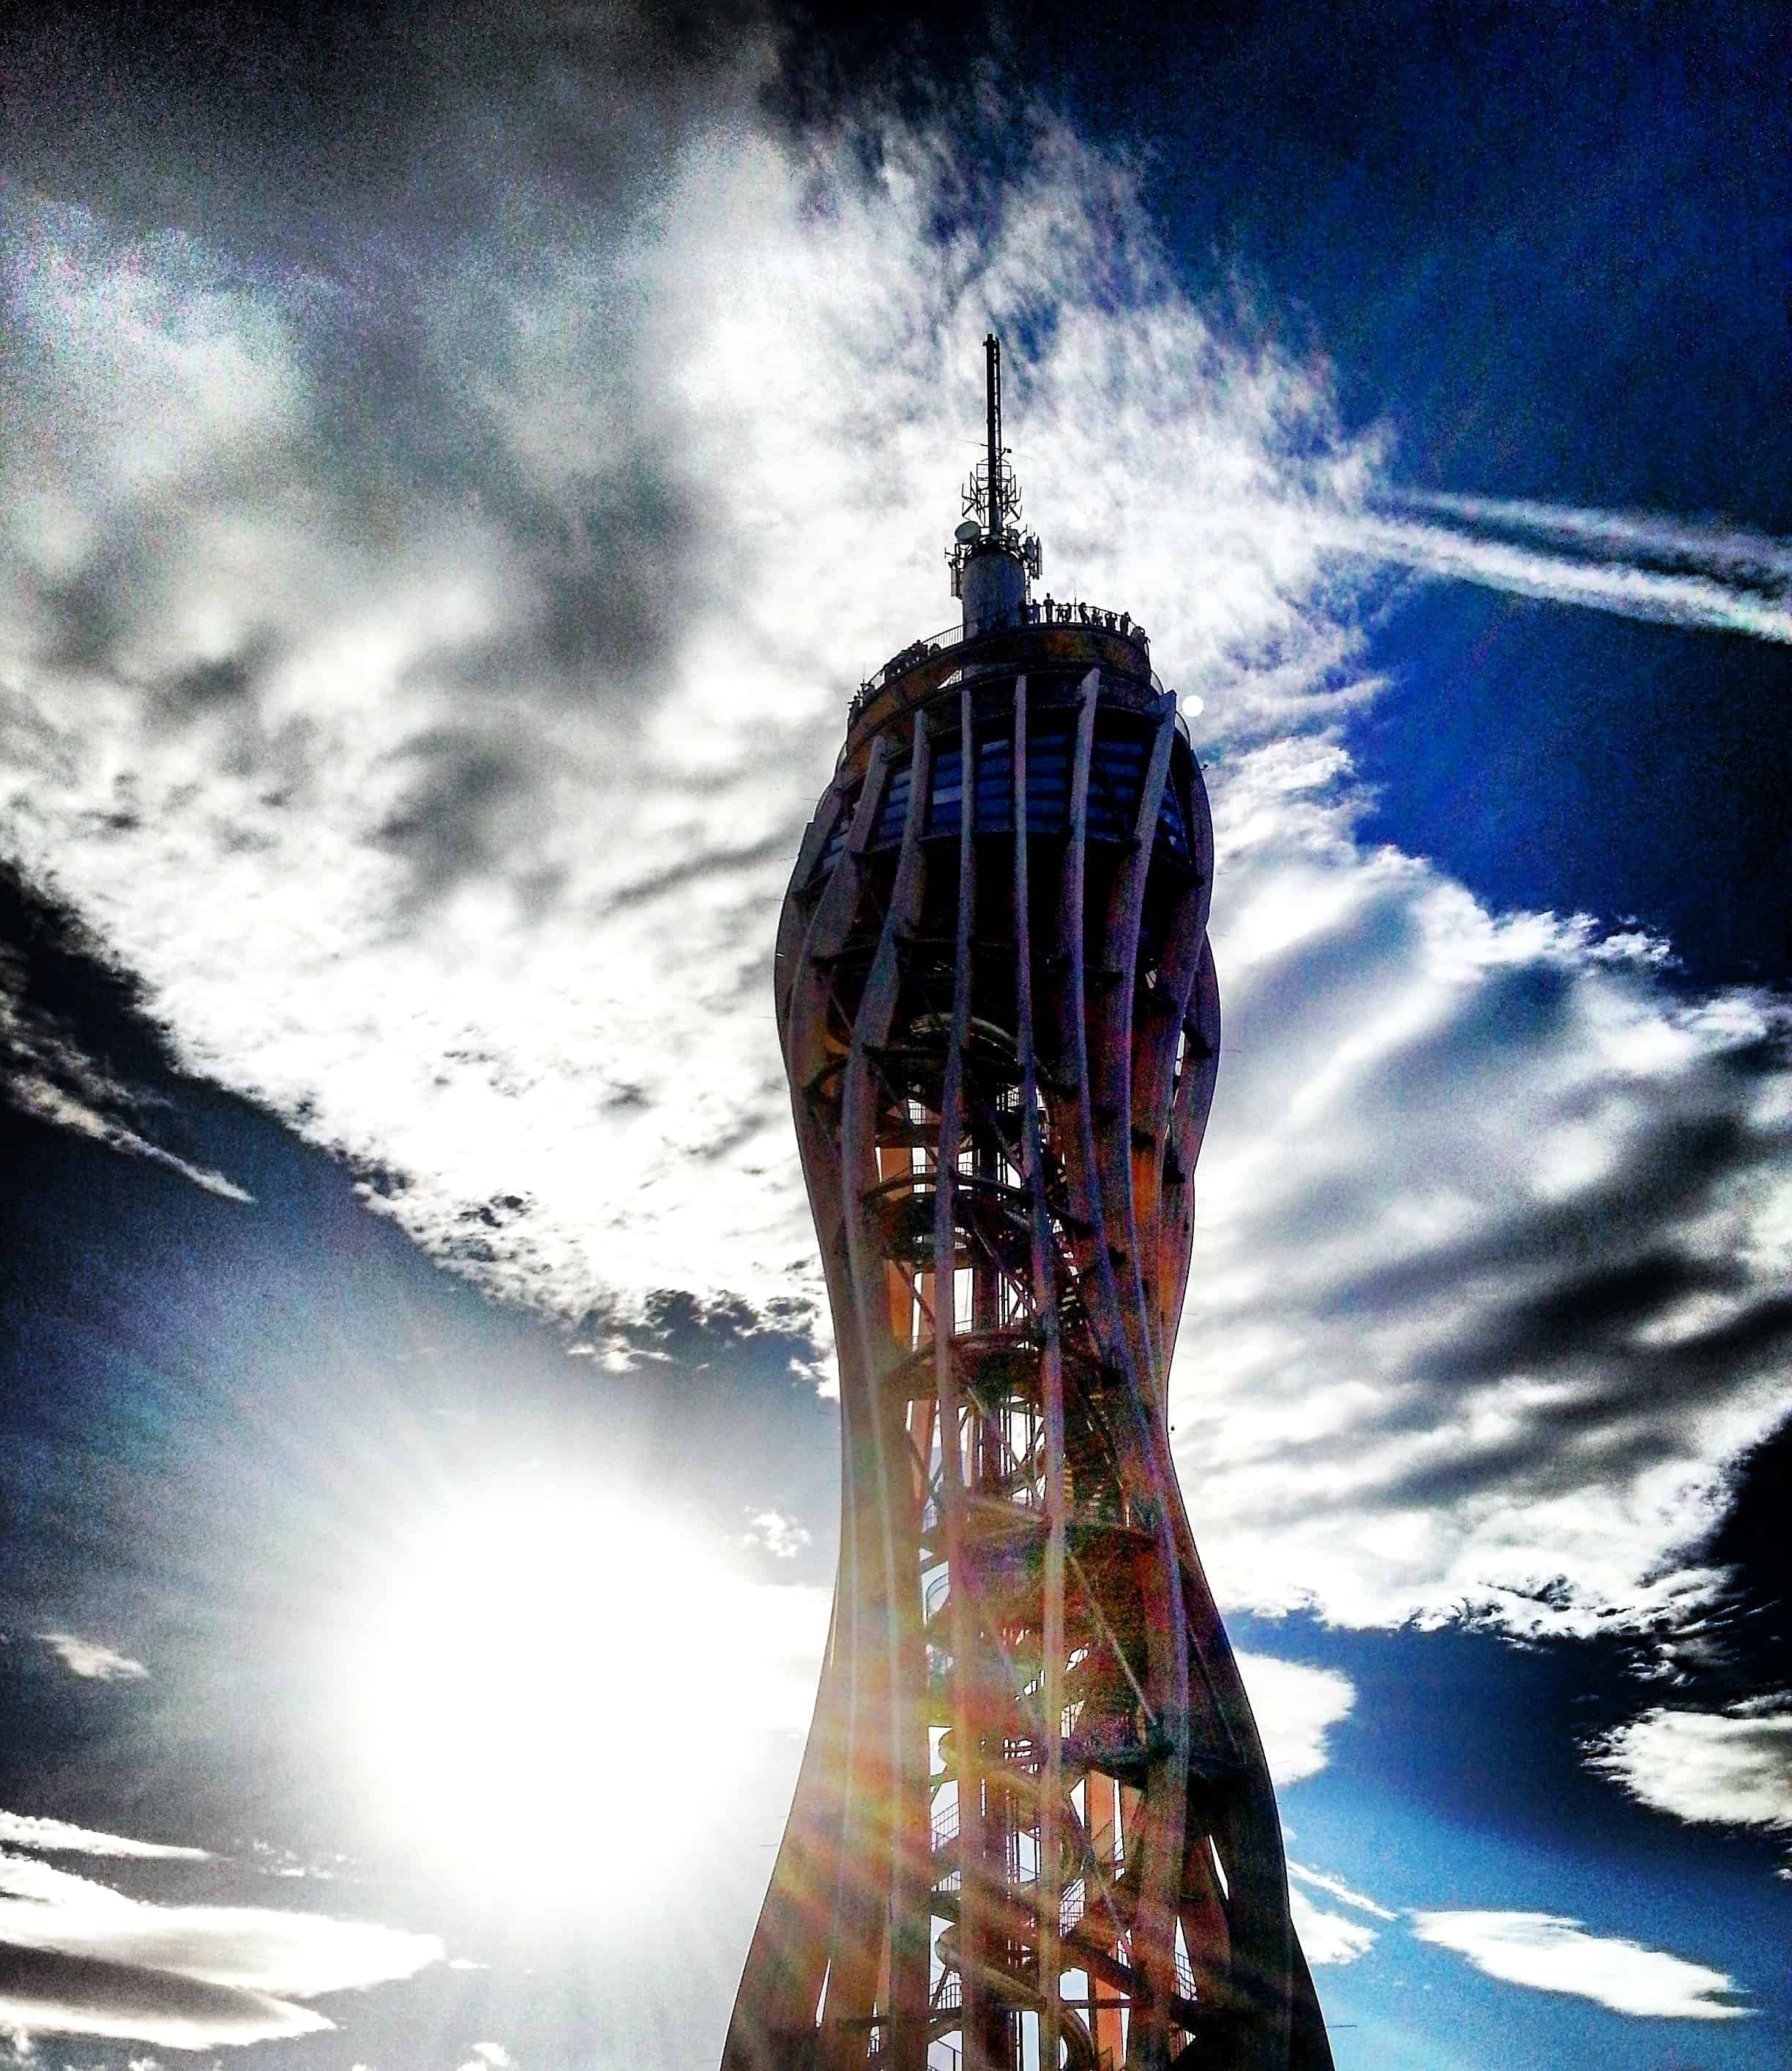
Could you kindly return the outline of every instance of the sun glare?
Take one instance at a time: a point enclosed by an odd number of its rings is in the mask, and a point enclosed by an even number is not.
[[[351,1673],[358,1739],[387,1823],[401,1843],[517,1902],[598,1903],[625,1860],[632,1901],[642,1897],[641,1878],[685,1857],[728,1813],[760,1729],[806,1726],[826,1622],[826,1590],[757,1583],[735,1570],[724,1552],[632,1499],[598,1489],[529,1484],[483,1493],[400,1539],[357,1623]]]

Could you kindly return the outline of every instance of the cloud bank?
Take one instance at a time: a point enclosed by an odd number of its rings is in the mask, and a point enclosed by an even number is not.
[[[454,381],[472,398],[430,433],[501,479],[472,497],[409,482],[368,519],[367,480],[408,460],[403,415],[379,454],[342,449],[323,368],[351,317],[314,281],[265,281],[186,240],[133,239],[48,204],[27,216],[12,283],[36,445],[11,482],[3,807],[9,842],[142,972],[188,1063],[260,1097],[369,1170],[370,1195],[428,1245],[510,1295],[576,1315],[679,1278],[698,1293],[818,1291],[764,989],[769,926],[799,829],[828,772],[846,692],[888,648],[949,612],[933,536],[954,511],[986,309],[1037,298],[1056,338],[1021,398],[1035,506],[1055,517],[1050,544],[1095,596],[1119,590],[1194,659],[1244,682],[1237,648],[1313,642],[1306,612],[1326,581],[1292,512],[1241,527],[1235,499],[1344,494],[1362,457],[1331,430],[1324,388],[1253,341],[1229,342],[1174,294],[1123,176],[1048,125],[1014,187],[982,190],[935,140],[891,133],[878,173],[798,157],[749,127],[710,129],[621,224],[569,224],[540,252],[483,251],[406,322],[429,395]],[[596,585],[638,561],[665,617],[569,648],[560,633],[629,616],[556,572],[573,551]],[[1205,485],[1183,535],[1130,557],[1112,494],[1146,462],[1142,489],[1169,503]],[[665,465],[711,488],[688,527],[660,525]],[[462,307],[505,312],[470,367]],[[976,218],[942,250],[927,226],[953,205]],[[1108,449],[1100,504],[1079,494],[1094,447]]]
[[[300,264],[39,201],[22,209],[7,282],[23,433],[0,461],[0,839],[140,974],[184,1064],[258,1100],[356,1164],[368,1200],[437,1257],[606,1347],[660,1286],[818,1324],[819,1283],[767,999],[772,925],[799,830],[830,770],[847,694],[884,654],[951,614],[938,555],[980,417],[978,337],[992,321],[1011,338],[1011,436],[1053,589],[1130,609],[1166,678],[1204,699],[1222,855],[1214,922],[1228,1025],[1173,1406],[1179,1461],[1225,1600],[1368,1624],[1473,1612],[1528,1630],[1667,1624],[1710,1593],[1694,1542],[1723,1506],[1726,1466],[1778,1418],[1792,1237],[1782,1140],[1792,1102],[1783,1003],[1746,993],[1688,1000],[1655,945],[1569,917],[1492,914],[1424,862],[1362,846],[1340,721],[1366,700],[1359,625],[1383,601],[1383,445],[1341,429],[1322,363],[1285,352],[1246,309],[1196,306],[1159,247],[1130,172],[1051,118],[991,108],[949,127],[874,120],[811,152],[770,133],[752,108],[752,57],[691,83],[652,137],[601,136],[602,191],[572,209],[554,199],[570,151],[525,66],[511,133],[528,141],[434,263],[378,205]],[[1714,555],[1700,572],[1651,568],[1651,583],[1741,583]]]
[[[1335,756],[1277,744],[1222,764],[1215,787],[1221,842],[1215,934],[1227,1019],[1219,1095],[1199,1171],[1196,1247],[1172,1389],[1178,1457],[1217,1587],[1268,1611],[1314,1602],[1330,1618],[1361,1624],[1476,1612],[1519,1628],[1581,1632],[1671,1624],[1714,1585],[1687,1550],[1722,1511],[1725,1464],[1779,1420],[1789,1334],[1786,1122],[1792,1110],[1784,1004],[1744,993],[1690,1000],[1663,978],[1658,945],[1543,916],[1494,916],[1427,863],[1354,842],[1347,773]]]

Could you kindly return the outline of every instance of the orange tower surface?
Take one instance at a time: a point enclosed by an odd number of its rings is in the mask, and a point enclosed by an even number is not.
[[[855,698],[835,775],[802,842],[777,941],[776,1010],[837,1336],[843,1415],[842,1548],[830,1633],[808,1749],[724,2046],[724,2071],[1327,2071],[1331,2056],[1293,1928],[1277,1807],[1253,1716],[1198,1556],[1173,1469],[1166,1421],[1167,1376],[1191,1258],[1193,1176],[1218,1063],[1219,1000],[1207,934],[1213,845],[1204,784],[1174,699],[1151,671],[1146,637],[1128,615],[1034,597],[1040,564],[1001,440],[999,345],[988,338],[987,441],[949,559],[962,625],[903,650]]]

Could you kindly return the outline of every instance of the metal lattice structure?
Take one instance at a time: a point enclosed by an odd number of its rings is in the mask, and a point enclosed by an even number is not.
[[[1191,1257],[1192,1179],[1217,1067],[1220,1010],[1206,933],[1213,851],[1204,789],[1185,732],[1130,619],[1031,600],[1036,543],[1019,541],[1000,497],[958,531],[963,634],[908,650],[860,694],[836,774],[802,843],[777,941],[777,1012],[838,1339],[843,1416],[843,1543],[830,1641],[794,1803],[736,1999],[723,2071],[1126,2067],[1326,2071],[1331,2054],[1292,1926],[1276,1805],[1250,1709],[1200,1565],[1171,1462],[1166,1380]],[[990,455],[980,480],[1004,484],[991,338]]]

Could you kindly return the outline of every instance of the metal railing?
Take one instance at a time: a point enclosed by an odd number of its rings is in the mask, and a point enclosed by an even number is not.
[[[984,625],[967,639],[961,623],[921,638],[900,650],[861,683],[849,707],[848,725],[855,724],[865,706],[892,682],[917,665],[958,647],[973,646],[990,635],[1016,630],[1056,625],[1103,632],[1125,638],[1138,649],[1154,688],[1163,688],[1149,665],[1149,635],[1125,612],[1117,613],[1083,602],[1060,602],[1050,599],[1029,601],[1008,621]]]
[[[1075,1930],[1090,1909],[1089,1874],[1086,1871],[1068,1882],[1060,1897],[1060,1933],[1068,1935]],[[1095,1896],[1097,1905],[1108,1903],[1105,1895],[1126,1869],[1126,1855],[1122,1836],[1113,1834],[1107,1852],[1094,1858],[1094,1872],[1097,1889]]]

